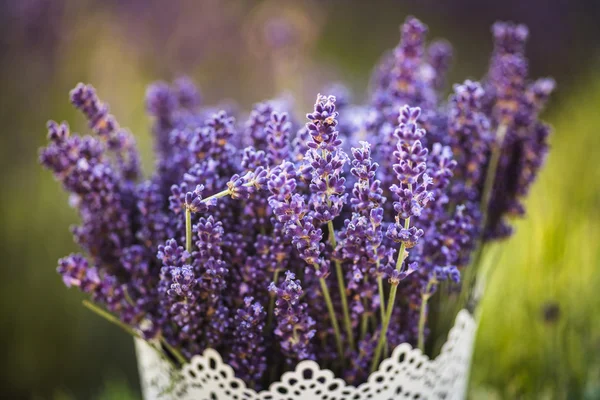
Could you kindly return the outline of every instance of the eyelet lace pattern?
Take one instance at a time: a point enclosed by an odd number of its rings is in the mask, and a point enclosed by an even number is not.
[[[193,400],[300,400],[305,399],[328,400],[356,400],[429,399],[460,400],[465,398],[467,388],[469,369],[477,325],[471,314],[466,310],[461,309],[438,358],[431,360],[419,350],[406,343],[397,346],[390,357],[382,362],[378,370],[369,376],[368,381],[356,387],[347,384],[327,369],[322,369],[316,362],[307,360],[299,363],[293,371],[284,373],[280,381],[274,383],[266,390],[259,392],[247,387],[241,379],[236,378],[233,368],[226,364],[214,349],[208,349],[201,355],[194,356],[189,364],[185,365],[179,374],[175,374],[168,363],[151,347],[143,340],[135,340],[143,393],[146,400],[170,400],[174,399]]]

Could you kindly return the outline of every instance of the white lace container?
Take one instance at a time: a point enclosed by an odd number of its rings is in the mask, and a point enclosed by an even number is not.
[[[368,381],[356,387],[347,384],[327,369],[322,369],[315,361],[301,361],[292,372],[287,372],[267,389],[259,392],[247,387],[243,381],[235,377],[234,369],[226,364],[216,350],[208,349],[201,355],[196,356],[178,372],[173,371],[169,363],[144,341],[136,339],[136,348],[143,395],[146,400],[164,399],[203,400],[299,400],[303,399],[330,400],[355,400],[428,399],[461,400],[465,398],[468,382],[469,370],[477,325],[471,314],[461,309],[438,358],[431,360],[419,350],[405,343],[395,348],[390,357],[382,362],[378,370],[369,376]]]

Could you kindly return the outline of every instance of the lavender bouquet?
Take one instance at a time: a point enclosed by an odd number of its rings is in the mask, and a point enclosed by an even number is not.
[[[149,86],[146,99],[147,110],[154,119],[156,170],[148,180],[142,180],[134,137],[122,129],[90,85],[79,84],[71,93],[71,103],[85,115],[95,136],[71,135],[67,123],[48,122],[49,145],[40,151],[40,160],[71,195],[70,204],[78,210],[83,223],[71,229],[84,254],[72,254],[59,260],[58,272],[68,287],[75,286],[92,297],[84,305],[151,344],[176,370],[207,349],[215,350],[248,388],[259,390],[269,386],[302,360],[312,360],[354,386],[364,383],[391,351],[405,342],[424,350],[435,314],[428,312],[429,301],[442,283],[464,303],[471,292],[482,247],[488,242],[511,235],[508,217],[525,213],[522,202],[546,157],[550,128],[537,118],[555,85],[551,79],[528,80],[524,47],[528,32],[525,26],[499,22],[492,27],[495,45],[488,72],[481,83],[468,80],[456,86],[447,103],[440,98],[452,51],[444,40],[425,45],[426,26],[410,16],[402,27],[402,41],[375,66],[370,101],[364,105],[351,105],[347,90],[334,85],[326,95],[319,95],[306,123],[295,118],[288,102],[278,99],[257,104],[242,124],[236,111],[204,106],[198,89],[187,79]]]

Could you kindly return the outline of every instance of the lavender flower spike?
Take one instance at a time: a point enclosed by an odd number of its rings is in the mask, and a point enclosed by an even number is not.
[[[311,341],[316,332],[313,328],[316,322],[307,314],[307,305],[299,299],[303,293],[300,281],[295,279],[295,274],[290,271],[286,271],[285,276],[285,280],[278,288],[273,281],[269,287],[269,291],[276,295],[275,310],[275,314],[277,318],[277,326],[274,333],[282,339],[280,343],[282,351],[288,357],[287,362],[290,363],[294,360],[315,359],[315,355]]]
[[[347,160],[347,156],[341,149],[342,142],[339,138],[339,133],[336,129],[338,115],[335,104],[336,98],[332,96],[327,96],[318,95],[313,113],[307,114],[309,122],[305,125],[312,139],[307,144],[309,148],[304,159],[310,163],[312,176],[310,187],[313,197],[312,201],[315,209],[315,218],[322,223],[328,223],[340,214],[346,198],[345,193],[345,179],[342,175],[344,165]]]
[[[109,113],[109,107],[99,99],[93,86],[80,83],[71,91],[71,101],[74,106],[84,114],[89,123],[90,128],[103,140],[107,143],[109,149],[115,153],[119,169],[123,177],[131,181],[136,179],[141,175],[140,166],[140,158],[133,135],[120,127],[117,121],[113,115]]]
[[[264,332],[266,313],[263,307],[251,297],[246,297],[242,308],[238,309],[234,319],[234,327],[232,347],[228,363],[236,370],[236,375],[247,382],[259,382],[267,368],[266,357],[265,353]]]
[[[345,179],[342,175],[344,165],[348,158],[341,148],[342,142],[336,129],[339,114],[336,110],[336,98],[332,96],[323,96],[318,94],[313,113],[306,114],[309,121],[305,126],[313,140],[307,143],[309,148],[304,159],[309,163],[312,177],[309,187],[312,194],[311,200],[314,208],[314,218],[322,224],[327,224],[329,243],[334,250],[337,246],[333,221],[341,212],[347,197],[345,193]],[[355,348],[343,272],[339,261],[334,259],[337,280],[342,306],[345,327],[351,349]]]
[[[414,227],[409,227],[411,218],[420,216],[424,206],[433,199],[431,194],[427,189],[434,181],[425,173],[428,150],[422,146],[421,140],[425,135],[425,131],[417,126],[417,120],[421,112],[420,108],[411,108],[406,106],[401,109],[399,120],[400,124],[395,133],[397,140],[397,149],[394,154],[398,161],[392,166],[401,185],[393,185],[390,189],[396,199],[393,206],[396,213],[396,223],[388,227],[387,236],[396,242],[402,243],[404,248],[410,248],[417,244],[419,238],[423,235],[423,231]],[[403,254],[399,254],[399,259],[403,257]]]
[[[422,109],[405,106],[400,110],[399,125],[394,134],[398,140],[397,149],[394,154],[398,161],[392,166],[401,185],[394,185],[390,188],[395,196],[394,209],[397,214],[395,223],[388,228],[387,236],[396,242],[401,243],[395,268],[388,272],[391,286],[385,318],[382,322],[382,329],[372,365],[372,372],[376,369],[379,362],[381,352],[386,341],[386,335],[394,305],[399,282],[414,271],[417,263],[412,263],[405,267],[405,261],[408,255],[407,249],[415,246],[419,238],[424,234],[423,230],[410,226],[411,218],[420,216],[424,206],[434,198],[427,188],[434,182],[425,172],[427,168],[427,158],[428,150],[422,146],[421,140],[426,134],[425,130],[417,126],[417,121]]]

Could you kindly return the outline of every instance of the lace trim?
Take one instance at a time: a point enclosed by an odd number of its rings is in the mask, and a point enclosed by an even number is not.
[[[344,380],[335,377],[331,370],[323,369],[315,362],[307,360],[299,363],[293,371],[284,373],[279,382],[275,382],[266,390],[257,392],[250,388],[240,379],[236,378],[232,367],[224,363],[219,353],[209,348],[201,355],[194,356],[190,362],[183,367],[178,377],[174,377],[174,373],[166,361],[143,340],[135,340],[143,393],[146,400],[164,399],[205,400],[227,399],[240,400],[294,400],[309,399],[326,400],[433,399],[456,400],[465,398],[472,351],[475,338],[476,324],[471,314],[461,309],[438,358],[431,360],[419,350],[406,343],[401,344],[394,349],[390,358],[383,361],[377,371],[369,376],[368,381],[356,387],[347,384]]]

